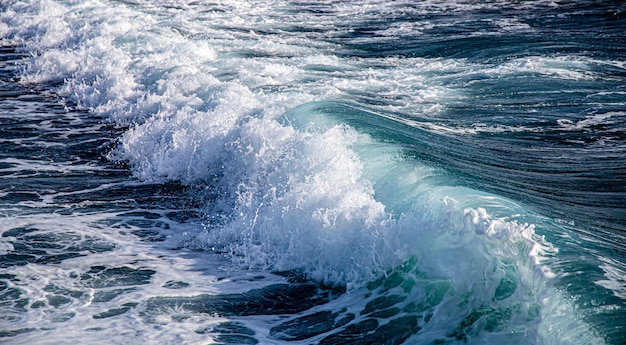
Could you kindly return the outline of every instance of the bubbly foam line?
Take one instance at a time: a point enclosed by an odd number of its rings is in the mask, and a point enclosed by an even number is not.
[[[566,56],[554,58],[532,57],[515,60],[499,67],[474,65],[463,61],[413,58],[406,59],[388,58],[378,61],[384,68],[363,68],[364,61],[357,59],[342,59],[339,64],[342,68],[317,74],[318,80],[311,83],[307,75],[308,56],[321,54],[319,50],[303,46],[314,43],[310,39],[281,42],[270,36],[233,37],[215,29],[200,27],[193,16],[175,12],[165,24],[172,26],[170,31],[162,29],[159,16],[131,11],[122,5],[102,7],[96,0],[75,8],[54,5],[56,16],[50,21],[37,15],[23,22],[15,22],[20,16],[5,15],[15,27],[44,27],[42,37],[26,42],[41,55],[33,59],[23,80],[27,82],[40,82],[68,79],[61,91],[77,103],[122,123],[140,122],[156,115],[164,119],[177,118],[177,113],[202,112],[214,108],[219,101],[221,90],[232,87],[230,81],[249,90],[235,90],[236,98],[260,102],[264,106],[250,111],[275,116],[300,103],[288,99],[306,101],[325,96],[355,98],[385,110],[397,111],[419,117],[423,114],[435,116],[445,110],[445,101],[462,99],[463,95],[446,85],[445,79],[466,79],[468,75],[485,74],[494,77],[540,74],[546,77],[576,79],[597,77],[587,66],[592,60]],[[109,16],[112,9],[117,19],[114,23],[78,20],[83,12],[91,11],[94,18]],[[262,6],[249,13],[235,13],[237,20],[246,26],[245,16],[271,11],[270,7]],[[274,101],[267,91],[273,87],[280,87],[283,99]],[[439,125],[432,130],[473,133],[474,129],[456,129]],[[238,57],[252,49],[270,57]],[[21,41],[23,33],[13,28],[4,34]],[[248,116],[252,113],[237,110],[230,117]],[[205,38],[203,30],[210,32],[212,40],[198,40],[195,36]],[[389,104],[375,105],[381,99],[372,95],[383,95]],[[450,3],[426,5],[450,9]],[[73,30],[76,25],[87,25],[89,30]],[[217,14],[203,20],[224,20]],[[312,88],[302,92],[302,83]],[[233,26],[227,26],[227,32],[233,34]],[[355,10],[348,6],[337,10]],[[287,50],[289,59],[281,57]],[[338,64],[335,59],[330,67]]]
[[[612,123],[615,118],[622,118],[626,116],[626,112],[607,112],[609,113],[596,114],[587,116],[584,120],[577,121],[575,122],[571,120],[565,119],[560,119],[556,122],[565,130],[590,130],[590,127],[606,124]]]
[[[102,213],[90,214],[79,213],[75,214],[30,214],[26,216],[6,216],[0,226],[0,234],[4,234],[3,239],[14,241],[14,237],[5,235],[6,230],[29,229],[28,237],[49,236],[57,239],[49,250],[64,252],[60,247],[75,247],[85,240],[83,254],[108,245],[110,251],[94,252],[64,260],[56,264],[35,264],[19,265],[3,269],[3,273],[16,277],[7,281],[9,291],[18,291],[20,298],[27,297],[30,305],[25,310],[14,313],[9,307],[2,310],[3,317],[13,315],[13,319],[3,319],[2,330],[29,329],[34,330],[11,337],[4,336],[2,340],[14,344],[57,344],[66,342],[117,344],[142,342],[176,342],[193,343],[207,341],[207,335],[196,333],[198,325],[217,325],[225,319],[211,315],[195,315],[181,322],[171,322],[169,314],[151,322],[142,313],[140,304],[152,296],[211,294],[217,295],[224,292],[237,293],[268,284],[282,282],[269,275],[263,280],[255,282],[245,278],[251,272],[232,273],[225,279],[217,279],[225,275],[217,267],[226,263],[219,256],[170,250],[178,247],[182,231],[191,231],[200,225],[193,222],[185,224],[171,222],[176,231],[167,232],[169,237],[163,242],[151,243],[141,242],[130,232],[141,229],[132,225],[134,219],[123,213]],[[85,278],[94,270],[102,267],[111,268],[128,268],[132,270],[154,270],[149,284],[125,285],[128,279],[116,282],[115,275],[108,281],[95,281]],[[168,282],[184,282],[190,288],[174,290],[168,287]],[[118,310],[125,305],[128,310],[115,317],[102,317],[107,313]],[[237,279],[245,280],[247,284],[237,283]],[[46,255],[55,254],[47,251]],[[167,222],[165,218],[158,219]]]
[[[11,177],[19,178],[22,175],[17,173],[25,171],[40,173],[38,172],[51,172],[68,173],[74,171],[94,171],[100,168],[89,165],[77,165],[70,163],[57,163],[52,166],[49,162],[38,160],[31,160],[11,158],[6,158],[4,159],[0,159],[0,163],[4,163],[10,165],[10,167],[1,169],[2,171],[15,173]]]

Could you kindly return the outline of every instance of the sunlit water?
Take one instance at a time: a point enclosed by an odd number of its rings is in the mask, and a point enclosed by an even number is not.
[[[0,10],[0,342],[14,344],[150,343],[167,344],[622,344],[626,339],[626,65],[626,10],[618,2],[568,3],[545,1],[515,3],[384,1],[325,2],[245,1],[240,2],[94,1],[3,1]]]

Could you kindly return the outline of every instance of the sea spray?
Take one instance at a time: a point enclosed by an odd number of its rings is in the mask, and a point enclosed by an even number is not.
[[[622,32],[620,12],[606,4],[580,5],[535,3],[367,2],[352,4],[192,2],[176,4],[159,1],[110,2],[34,1],[1,4],[0,33],[4,42],[29,55],[19,63],[19,87],[39,89],[61,99],[51,114],[23,111],[15,123],[13,103],[31,108],[33,99],[2,100],[7,149],[0,166],[8,182],[0,195],[7,202],[2,212],[12,218],[2,230],[5,256],[11,266],[1,280],[8,292],[7,337],[19,344],[75,338],[138,337],[197,341],[333,343],[377,342],[574,343],[619,343],[623,332],[623,295],[618,272],[623,272],[622,237],[610,231],[623,228],[623,91]],[[93,241],[80,250],[55,247],[56,230],[63,235],[64,221],[73,224],[71,238],[111,234],[102,252]],[[23,158],[60,147],[54,157],[70,157],[65,164]],[[75,178],[82,154],[109,158],[88,161],[79,183]],[[199,212],[170,209],[175,198],[183,198]],[[58,110],[88,109],[88,113],[58,117]],[[54,172],[44,190],[33,190],[49,172]],[[100,164],[108,165],[102,174],[115,181],[99,184]],[[116,144],[98,146],[105,136]],[[40,214],[54,212],[53,224]],[[258,309],[248,302],[263,297]],[[93,152],[74,153],[77,146]]]

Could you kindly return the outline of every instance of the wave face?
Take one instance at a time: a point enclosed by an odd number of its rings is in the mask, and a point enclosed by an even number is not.
[[[0,3],[1,70],[0,123],[5,130],[0,161],[2,230],[0,287],[7,312],[0,313],[1,337],[15,343],[62,343],[108,339],[113,343],[210,341],[221,344],[420,344],[424,343],[537,344],[620,344],[626,336],[626,98],[626,17],[620,5],[611,3],[400,1],[313,2],[299,1],[59,1],[43,0]]]

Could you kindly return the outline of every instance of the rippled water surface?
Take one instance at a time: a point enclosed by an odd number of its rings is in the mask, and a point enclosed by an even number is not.
[[[111,343],[322,344],[623,344],[626,338],[626,206],[626,10],[620,2],[600,1],[564,2],[346,1],[69,1],[2,1],[0,10],[0,342],[14,344]]]

